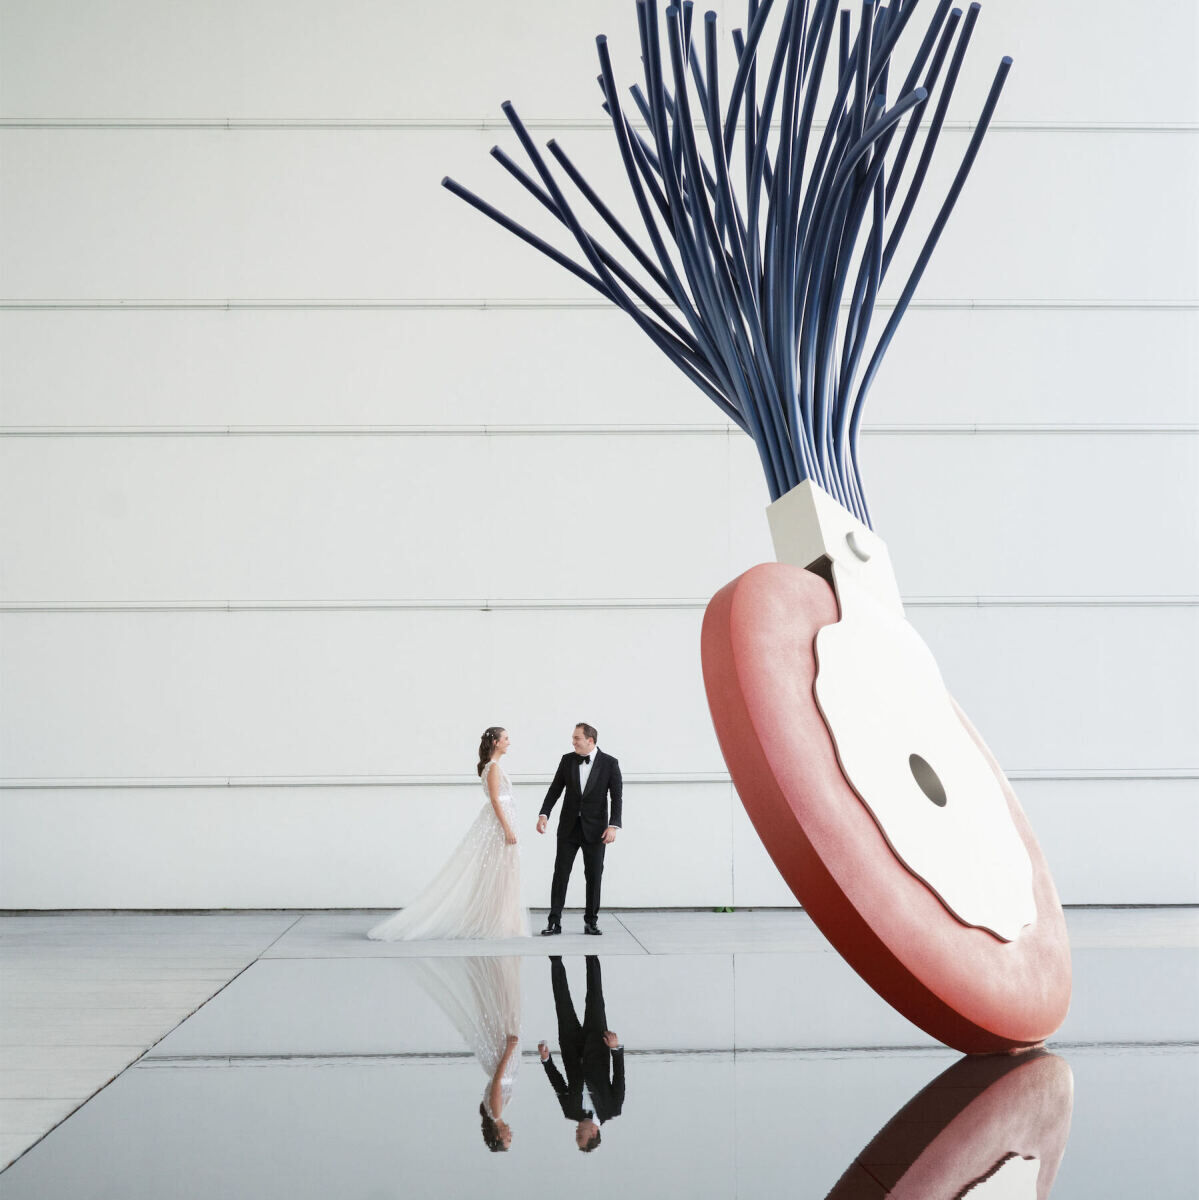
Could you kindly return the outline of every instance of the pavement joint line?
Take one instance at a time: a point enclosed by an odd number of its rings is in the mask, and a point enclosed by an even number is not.
[[[652,953],[629,927],[618,913],[613,912],[612,916],[646,955],[651,955]]]

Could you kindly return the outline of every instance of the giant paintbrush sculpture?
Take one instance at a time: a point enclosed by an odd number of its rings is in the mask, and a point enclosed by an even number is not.
[[[873,531],[857,454],[864,401],[974,163],[1011,64],[1002,60],[961,163],[880,332],[874,319],[878,298],[925,182],[979,12],[938,4],[903,73],[892,58],[917,9],[917,0],[863,1],[857,23],[832,0],[778,0],[749,0],[747,28],[733,32],[738,67],[722,102],[715,13],[705,14],[702,39],[694,35],[692,4],[668,7],[663,24],[650,0],[636,0],[644,83],[632,88],[635,115],[621,105],[605,37],[598,38],[600,88],[648,244],[632,235],[553,140],[547,149],[581,198],[572,202],[510,103],[503,109],[534,170],[533,176],[497,148],[493,155],[570,233],[581,257],[571,258],[449,178],[444,186],[620,306],[686,376],[755,442],[773,502],[767,510],[779,563],[756,566],[718,592],[708,607],[701,639],[705,680],[716,733],[741,799],[782,875],[834,945],[870,984],[913,1021],[954,1047],[979,1052],[1035,1046],[1057,1028],[1068,1005],[1071,969],[1062,913],[1044,860],[1004,775],[946,691],[931,653],[906,621],[885,544]],[[584,203],[607,229],[606,244],[580,221]],[[823,83],[832,105],[816,120]]]

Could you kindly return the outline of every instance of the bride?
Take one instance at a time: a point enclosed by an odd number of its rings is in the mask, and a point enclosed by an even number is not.
[[[405,908],[372,928],[366,936],[375,940],[391,941],[442,938],[501,938],[530,936],[529,915],[521,903],[520,860],[515,829],[515,808],[510,782],[499,761],[511,744],[506,729],[490,726],[481,737],[477,770],[488,800],[456,849],[426,889]]]

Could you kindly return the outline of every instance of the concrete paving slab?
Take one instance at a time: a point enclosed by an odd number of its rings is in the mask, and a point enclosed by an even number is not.
[[[0,1047],[0,1071],[12,1071],[42,1069],[49,1070],[87,1070],[99,1073],[115,1073],[136,1060],[144,1051],[145,1047],[139,1043],[135,1044],[109,1046],[79,1045],[53,1047],[37,1044],[14,1045]]]
[[[44,1010],[63,1008],[85,1008],[91,1010],[134,1007],[194,1007],[208,998],[223,984],[224,980],[178,981],[169,983],[112,981],[99,983],[80,980],[48,989],[44,981],[23,980],[19,986],[10,986],[7,978],[0,994],[4,1008],[34,1006]]]
[[[808,915],[798,910],[742,910],[729,913],[705,911],[627,911],[618,914],[622,924],[651,954],[728,954],[736,952],[776,952],[781,953],[832,952],[827,941]]]
[[[99,1022],[83,1027],[64,1025],[23,1026],[18,1028],[0,1030],[0,1047],[26,1047],[42,1045],[52,1048],[79,1046],[125,1046],[138,1043],[143,1049],[153,1044],[189,1015],[187,1011],[181,1011],[169,1019],[154,1022],[134,1021],[114,1021],[111,1025]],[[0,1133],[4,1128],[0,1122]]]
[[[175,1025],[162,1025],[150,1027],[123,1027],[112,1029],[93,1028],[85,1030],[62,1029],[32,1033],[28,1031],[19,1031],[10,1035],[0,1033],[0,1053],[5,1053],[10,1049],[43,1047],[51,1051],[61,1051],[76,1047],[109,1048],[128,1047],[136,1044],[141,1051],[152,1045]],[[0,1121],[0,1133],[5,1130]],[[186,1014],[181,1014],[179,1020],[183,1019]]]
[[[126,979],[132,980],[211,979],[227,978],[256,958],[257,954],[246,954],[230,957],[223,961],[214,960],[179,968],[178,974],[169,966],[162,966],[152,961],[124,961],[86,956],[73,956],[50,961],[27,958],[15,961],[10,955],[0,954],[0,976],[17,980],[31,975],[55,984],[68,984],[75,980]]]
[[[42,1133],[72,1112],[81,1102],[76,1098],[25,1098],[21,1099],[0,1099],[0,1133]]]
[[[430,940],[407,942],[376,942],[365,937],[366,931],[383,918],[387,913],[366,911],[308,915],[301,918],[262,955],[263,959],[294,958],[370,958],[490,955],[645,954],[645,950],[629,932],[621,920],[609,915],[600,921],[605,935],[598,938],[582,934],[582,918],[569,914],[564,919],[562,936],[542,937],[535,933],[531,938]],[[534,929],[544,926],[542,913],[534,915]]]
[[[271,939],[261,938],[206,943],[161,939],[149,935],[104,947],[103,953],[97,953],[94,938],[66,939],[38,944],[9,942],[0,951],[6,955],[11,952],[16,962],[29,960],[51,962],[79,956],[117,962],[134,959],[165,963],[220,964],[257,955]]]
[[[57,937],[84,937],[98,933],[102,933],[105,946],[112,940],[132,939],[144,935],[176,939],[193,938],[199,941],[230,937],[246,940],[275,936],[284,931],[300,914],[289,909],[269,912],[229,912],[206,914],[161,912],[151,913],[107,912],[9,913],[0,915],[0,945],[12,940],[29,939],[43,940]]]
[[[68,1098],[85,1099],[121,1071],[126,1063],[109,1071],[107,1078],[100,1077],[100,1083],[96,1071],[82,1068],[72,1070],[54,1069],[5,1069],[0,1075],[0,1099],[55,1099]]]
[[[29,960],[16,964],[9,956],[3,956],[3,978],[0,982],[0,994],[6,994],[12,989],[52,982],[62,986],[95,985],[156,984],[207,982],[227,978],[227,971],[242,959],[231,960],[225,967],[202,967],[188,964],[174,967],[148,962],[117,961],[61,962],[40,962]]]
[[[148,1005],[132,1002],[123,1006],[85,1006],[69,1007],[9,1005],[4,1004],[0,1018],[6,1028],[70,1026],[80,1028],[90,1024],[102,1024],[109,1027],[120,1022],[150,1024],[165,1020],[177,1019],[179,1012],[191,1011],[183,1005]]]

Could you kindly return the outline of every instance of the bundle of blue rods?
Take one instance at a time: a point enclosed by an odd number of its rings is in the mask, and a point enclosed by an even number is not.
[[[641,269],[641,278],[587,230],[510,102],[502,108],[541,183],[497,147],[491,153],[574,237],[585,261],[572,259],[447,176],[442,185],[583,280],[626,312],[683,373],[756,443],[773,500],[809,478],[870,525],[858,459],[863,402],[969,174],[1009,71],[1012,59],[1002,59],[963,160],[885,325],[866,354],[877,298],[927,174],[980,9],[976,2],[965,13],[941,0],[891,104],[887,102],[892,53],[919,0],[863,1],[857,30],[836,0],[783,0],[777,43],[769,54],[761,42],[775,0],[748,0],[747,30],[732,33],[739,66],[721,108],[715,12],[705,13],[702,50],[693,34],[693,4],[666,7],[664,29],[653,0],[635,0],[645,80],[630,91],[649,138],[637,130],[619,99],[605,36],[597,37],[601,90],[650,248],[646,249],[618,220],[554,139],[546,146],[564,174]],[[836,95],[822,124],[815,120],[821,80],[835,70]],[[905,168],[934,93],[937,100],[914,168],[905,182]],[[744,189],[734,188],[734,147],[739,133],[743,141]],[[757,89],[759,64],[766,75],[759,108]],[[697,143],[697,126],[707,134],[708,154]]]

